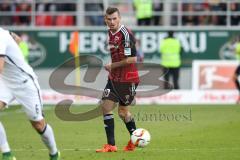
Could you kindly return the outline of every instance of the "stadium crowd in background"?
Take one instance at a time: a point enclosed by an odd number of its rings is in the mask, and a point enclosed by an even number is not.
[[[184,15],[182,19],[183,23],[183,25],[225,25],[227,24],[226,15],[194,15]],[[182,8],[186,13],[197,12],[207,12],[211,11],[218,12],[226,12],[227,10],[227,5],[226,3],[222,3],[216,2],[208,3],[204,2],[206,3],[187,3],[183,4]],[[232,15],[231,18],[231,25],[238,25],[240,20],[240,17],[237,15]],[[231,3],[230,8],[231,11],[238,11],[240,8],[240,4],[238,3]]]
[[[36,16],[36,25],[39,26],[72,26],[76,24],[76,17],[72,15],[68,15],[67,12],[72,12],[76,11],[76,5],[72,3],[38,3],[36,7],[36,12],[38,13]],[[45,12],[49,12],[51,14],[42,14]],[[56,14],[53,13],[58,13]]]
[[[137,24],[140,26],[147,26],[151,24],[151,22],[153,15],[153,4],[152,0],[134,0],[133,3],[133,7],[136,14]]]
[[[36,3],[35,10],[37,14],[36,15],[36,24],[34,25],[43,26],[51,26],[58,25],[71,26],[76,24],[75,21],[75,16],[66,14],[67,12],[71,12],[76,11],[76,4],[74,3],[47,3],[43,2],[41,3]],[[29,25],[32,23],[31,14],[30,14],[33,10],[34,9],[32,5],[31,1],[27,0],[23,1],[16,1],[16,3],[5,1],[1,2],[0,8],[0,12],[4,13],[5,11],[5,14],[10,13],[9,15],[4,15],[0,17],[0,25]],[[17,15],[15,14],[18,13]]]
[[[1,1],[0,10],[1,13],[5,13],[0,17],[0,25],[30,25],[32,22],[32,18],[30,13],[35,10],[37,14],[35,15],[36,20],[35,25],[42,26],[72,26],[76,25],[76,19],[77,3],[70,2],[66,3],[43,2],[37,1],[34,7],[31,0],[18,0],[14,2],[10,2],[6,0]],[[240,15],[235,13],[240,10],[240,3],[235,2],[229,3],[229,6],[225,3],[218,1],[201,0],[194,3],[186,2],[184,0],[179,8],[178,3],[173,3],[170,9],[172,12],[176,12],[180,9],[183,11],[181,20],[183,25],[227,25],[227,12],[230,13],[230,25],[239,25],[240,21]],[[136,12],[131,16],[135,16],[138,25],[162,25],[163,23],[162,17],[164,17],[164,12],[163,10],[166,6],[166,4],[160,1],[156,0],[132,0],[133,5],[132,10],[126,9],[127,12]],[[90,2],[85,3],[84,10],[88,25],[104,25],[103,17],[100,16],[104,9],[103,1],[99,1],[94,3]],[[178,15],[171,15],[170,25],[179,25],[179,20]],[[121,4],[119,0],[119,4],[124,6],[120,8],[128,8],[129,3]],[[99,14],[95,13],[99,11]],[[18,12],[18,15],[14,14]],[[71,12],[70,14],[67,12]],[[8,15],[6,14],[11,13]]]

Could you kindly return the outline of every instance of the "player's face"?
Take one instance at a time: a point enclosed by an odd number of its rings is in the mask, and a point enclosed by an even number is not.
[[[107,25],[110,29],[110,30],[114,32],[118,30],[120,26],[120,19],[121,19],[119,14],[117,13],[119,12],[114,12],[113,14],[107,15],[105,17],[105,21]]]

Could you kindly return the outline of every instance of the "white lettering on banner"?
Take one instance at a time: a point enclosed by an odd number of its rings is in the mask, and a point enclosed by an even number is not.
[[[144,32],[142,33],[141,34],[141,43],[142,51],[145,53],[149,53],[157,51],[159,44],[155,43],[157,42],[157,37],[156,33],[152,32]]]
[[[176,36],[181,42],[184,52],[188,53],[189,52],[196,54],[200,54],[205,52],[207,48],[207,33],[205,32],[178,32],[177,31]],[[104,32],[80,32],[80,52],[87,53],[93,53],[99,50],[100,52],[105,54],[109,52],[105,49],[107,34]],[[135,35],[137,39],[140,39],[141,43],[142,50],[145,54],[149,53],[159,52],[159,46],[161,42],[162,39],[167,36],[166,32],[139,32]],[[70,39],[70,35],[68,33],[64,32],[60,32],[59,35],[59,39],[60,53],[62,53],[67,52]]]
[[[94,33],[92,36],[92,41],[91,39],[92,43],[90,43],[95,45],[92,45],[92,50],[93,52],[97,52],[99,50],[105,54],[109,53],[108,52],[105,48],[106,42],[106,34],[102,32],[98,32],[100,33]]]
[[[191,50],[193,53],[203,53],[206,49],[206,34],[202,32],[199,34],[199,43],[197,43],[197,35],[195,33],[191,33],[190,36],[190,47],[192,47]],[[199,46],[196,45],[199,44]]]
[[[89,32],[84,32],[79,34],[80,40],[80,52],[89,53],[90,53],[94,52],[92,48],[93,48],[94,45],[98,45],[96,44],[93,45],[91,42],[91,39],[93,35]]]
[[[187,54],[187,52],[198,53],[204,53],[206,51],[207,47],[207,36],[205,32],[200,32],[198,36],[198,34],[194,32],[179,32],[177,36],[181,42],[183,49]],[[200,38],[198,40],[197,36],[198,37]]]
[[[62,53],[66,52],[69,44],[70,42],[70,37],[67,36],[69,35],[65,32],[60,32],[59,35],[59,52]]]

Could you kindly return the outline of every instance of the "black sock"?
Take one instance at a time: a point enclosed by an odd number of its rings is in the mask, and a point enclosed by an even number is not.
[[[134,119],[133,118],[128,122],[126,123],[125,121],[125,124],[130,134],[131,136],[133,132],[134,131],[136,130],[136,127]]]
[[[115,145],[114,129],[114,121],[113,114],[108,114],[104,115],[104,121],[105,129],[107,137],[107,140],[108,144],[113,145]]]

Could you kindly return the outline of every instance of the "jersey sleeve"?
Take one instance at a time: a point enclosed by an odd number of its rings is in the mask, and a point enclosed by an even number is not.
[[[124,55],[128,57],[135,57],[136,55],[136,41],[134,37],[130,32],[129,34],[129,39],[127,40],[125,40],[124,49]]]
[[[134,34],[130,34],[131,48],[131,57],[135,57],[137,54],[136,44],[136,40],[134,36],[132,35]]]
[[[123,45],[124,55],[127,57],[135,57],[136,55],[136,47],[135,45],[136,41],[134,37],[132,32],[125,27],[123,27],[122,26],[121,31],[123,35],[122,43],[123,42],[124,42]]]

